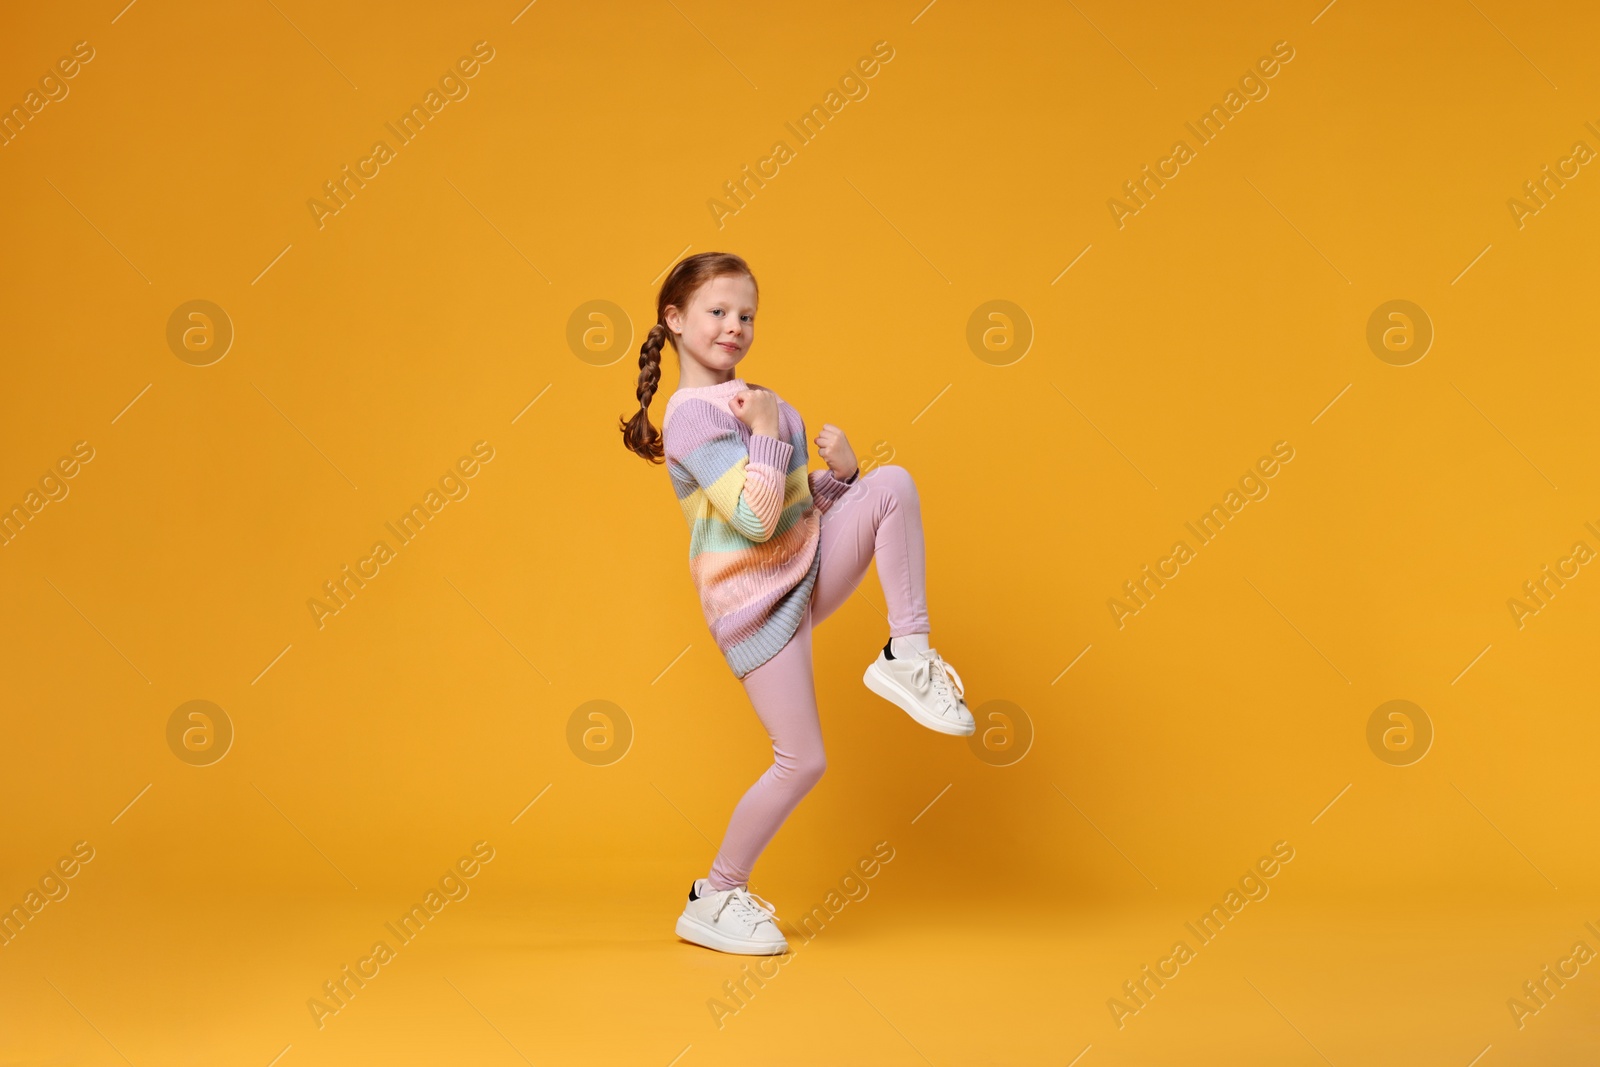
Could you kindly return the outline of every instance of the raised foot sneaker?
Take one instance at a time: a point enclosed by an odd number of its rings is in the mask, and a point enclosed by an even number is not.
[[[937,732],[957,736],[971,736],[975,731],[975,721],[964,700],[964,686],[957,671],[942,659],[935,648],[921,654],[887,659],[882,649],[865,671],[863,681],[870,690],[900,707],[919,723]]]
[[[693,943],[728,953],[758,955],[780,954],[788,951],[788,943],[776,923],[775,910],[771,904],[740,886],[722,891],[714,891],[704,877],[692,883],[688,901],[676,924],[677,936]]]

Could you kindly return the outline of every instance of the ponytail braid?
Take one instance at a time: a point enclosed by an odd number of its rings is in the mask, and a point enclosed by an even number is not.
[[[633,417],[622,423],[621,430],[625,446],[649,462],[658,463],[663,461],[664,451],[660,433],[649,421],[648,408],[660,384],[661,350],[669,332],[664,322],[658,319],[657,323],[652,327],[640,349],[638,377],[636,387],[639,409]]]

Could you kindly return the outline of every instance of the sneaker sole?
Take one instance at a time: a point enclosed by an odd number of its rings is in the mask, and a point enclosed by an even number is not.
[[[687,915],[680,915],[676,925],[677,936],[693,943],[727,953],[753,955],[769,955],[785,953],[790,949],[786,940],[773,941],[739,939],[726,936],[713,928]]]
[[[924,711],[913,695],[892,679],[885,677],[875,670],[875,661],[864,673],[863,680],[868,689],[899,707],[920,724],[939,733],[952,736],[971,736],[975,731],[975,722],[969,726],[953,723]]]

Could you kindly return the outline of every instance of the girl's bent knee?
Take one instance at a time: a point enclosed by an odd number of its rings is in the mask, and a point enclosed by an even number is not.
[[[884,464],[875,469],[876,478],[886,484],[887,488],[897,496],[915,497],[916,485],[911,472],[902,466],[891,464]]]

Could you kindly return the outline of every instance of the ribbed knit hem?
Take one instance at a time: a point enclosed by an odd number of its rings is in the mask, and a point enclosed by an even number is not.
[[[854,483],[838,479],[829,468],[820,471],[812,472],[809,478],[811,492],[818,509],[825,512],[832,503],[844,495],[852,486],[860,481],[859,471]]]
[[[772,614],[761,630],[723,653],[735,676],[740,679],[778,654],[783,649],[805,619],[816,580],[820,571],[821,554],[814,545],[812,560],[806,575],[785,598],[776,605]]]

